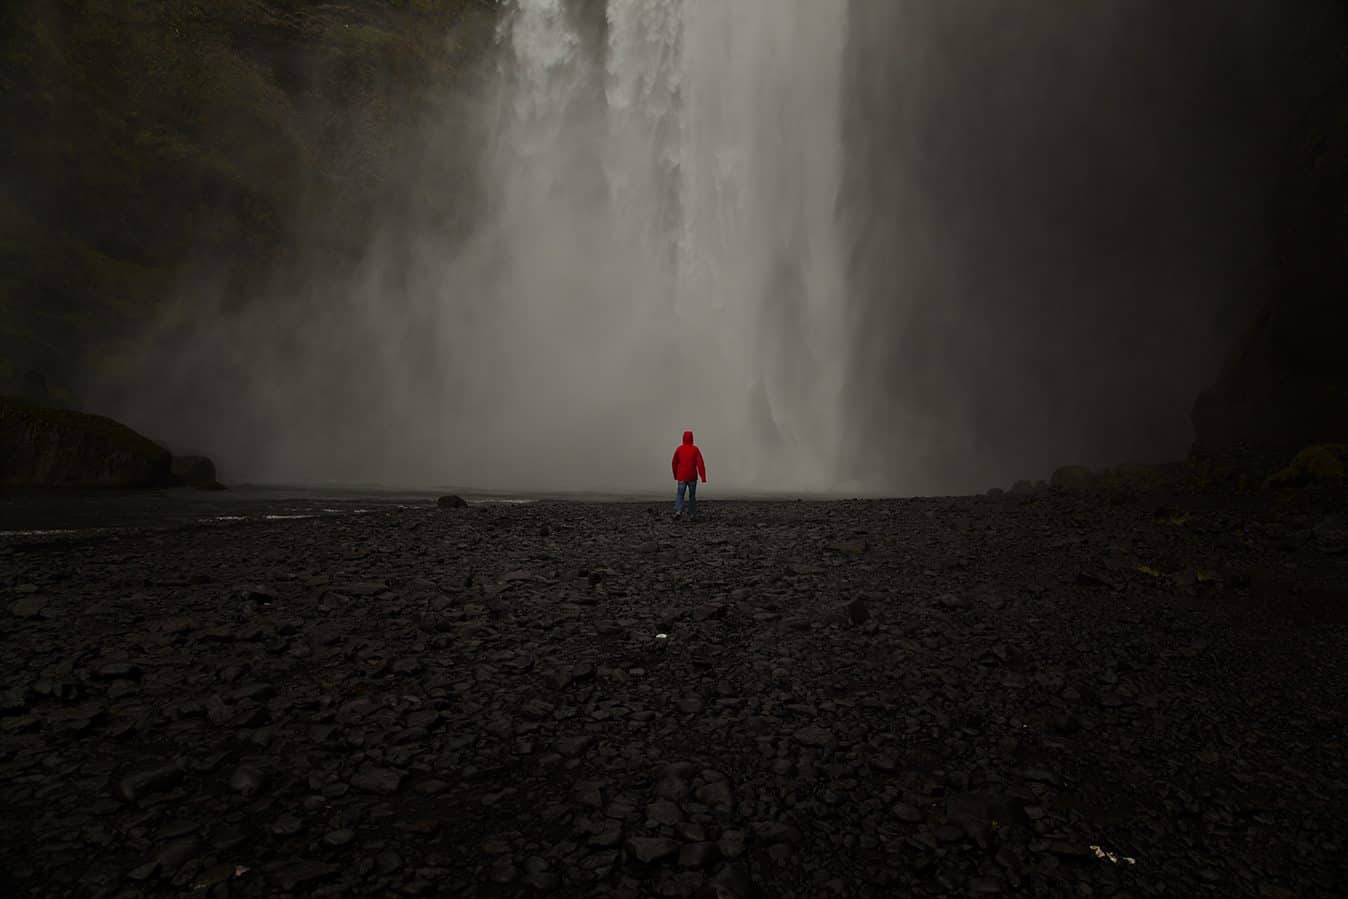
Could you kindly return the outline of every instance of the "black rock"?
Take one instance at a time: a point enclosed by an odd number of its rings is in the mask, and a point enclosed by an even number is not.
[[[697,788],[695,794],[697,801],[715,810],[723,811],[733,809],[735,802],[734,795],[729,783],[723,780],[705,784]]]
[[[10,609],[12,614],[20,618],[35,618],[42,614],[51,598],[42,594],[34,594],[22,597],[11,605]]]
[[[268,872],[269,878],[284,890],[291,891],[301,888],[307,888],[336,874],[340,869],[337,865],[307,860],[300,860],[285,864]]]
[[[464,508],[469,505],[465,500],[456,495],[445,495],[438,498],[436,502],[438,507],[447,509],[454,508]]]
[[[274,821],[271,826],[272,833],[281,836],[290,836],[300,833],[304,827],[304,822],[299,818],[293,815],[283,815]]]
[[[265,787],[267,780],[265,772],[253,765],[244,764],[238,766],[232,774],[229,785],[231,789],[246,798],[251,798],[259,793]]]
[[[175,840],[163,846],[156,855],[155,860],[161,867],[165,871],[171,872],[176,871],[184,864],[200,854],[201,845],[200,840],[194,837],[188,837]]]
[[[105,665],[99,668],[95,674],[98,679],[105,680],[132,679],[139,679],[142,674],[140,667],[130,663],[120,662]]]
[[[595,743],[595,738],[590,735],[579,735],[558,740],[556,745],[558,752],[567,757],[576,757],[584,754]]]
[[[787,843],[798,846],[802,840],[802,834],[798,829],[791,825],[780,822],[769,821],[755,822],[751,825],[751,830],[757,843],[764,846],[769,846],[781,843]]]
[[[28,708],[30,691],[26,687],[18,686],[0,692],[0,716],[18,715]]]
[[[923,816],[920,810],[910,804],[902,802],[897,802],[893,808],[893,812],[898,819],[909,823],[919,823],[923,820]]]
[[[395,793],[400,789],[404,777],[403,773],[392,769],[366,765],[350,778],[350,787],[369,793],[388,795]]]
[[[704,841],[685,844],[679,851],[678,864],[682,867],[699,868],[709,866],[720,859],[721,853],[717,843]]]
[[[170,463],[170,475],[173,482],[179,485],[193,487],[198,489],[213,490],[224,489],[217,480],[215,463],[208,457],[197,455],[173,456]]]
[[[334,847],[339,847],[347,845],[354,840],[355,834],[353,830],[349,829],[342,829],[330,832],[324,835],[323,842],[328,845]]]
[[[626,845],[629,853],[638,861],[644,864],[651,864],[673,856],[680,852],[681,846],[677,841],[667,838],[634,837],[628,840]]]
[[[831,731],[817,724],[811,724],[796,731],[793,735],[797,742],[809,747],[826,747],[834,744],[835,738]]]
[[[184,777],[183,766],[172,764],[126,774],[116,781],[113,792],[114,796],[124,801],[136,801],[148,795],[170,789],[178,784]]]

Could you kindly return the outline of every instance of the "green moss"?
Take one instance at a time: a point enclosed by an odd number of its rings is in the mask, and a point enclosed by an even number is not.
[[[1266,480],[1266,487],[1279,488],[1342,488],[1345,484],[1345,471],[1348,464],[1348,444],[1320,444],[1307,447],[1299,452],[1288,466]]]
[[[0,112],[9,121],[36,123],[0,137],[0,152],[10,176],[0,188],[0,351],[23,369],[32,366],[53,375],[101,357],[113,340],[134,339],[138,324],[171,303],[186,268],[205,258],[228,274],[236,268],[250,277],[307,240],[357,243],[368,210],[400,176],[401,138],[425,119],[441,121],[436,101],[456,69],[491,45],[498,6],[481,0],[225,0],[213,3],[149,3],[144,0],[14,0],[0,5]]]

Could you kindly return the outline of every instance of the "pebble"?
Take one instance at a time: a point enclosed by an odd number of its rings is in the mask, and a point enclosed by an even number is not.
[[[1249,538],[1219,547],[1201,530],[1047,491],[1025,506],[956,499],[722,506],[671,544],[665,522],[636,505],[541,504],[438,515],[429,508],[250,527],[201,528],[6,553],[12,604],[34,601],[0,644],[8,676],[0,691],[0,772],[13,816],[0,823],[0,864],[24,895],[136,893],[433,895],[452,884],[483,895],[815,896],[1056,894],[1187,895],[1219,883],[1273,897],[1322,894],[1334,875],[1340,813],[1323,762],[1340,711],[1342,650],[1319,628],[1283,628],[1275,645],[1257,628],[1213,627],[1215,608],[1253,609],[1248,580],[1223,574],[1194,609],[1157,596],[1161,583],[1105,561],[1114,546],[1150,565],[1213,570],[1261,565],[1260,524],[1229,514]],[[1112,845],[1085,809],[1110,808],[1123,794],[1136,809],[1124,845]],[[1294,710],[1262,678],[1290,657],[1319,676],[1302,682]],[[1206,820],[1203,858],[1190,857],[1176,820]],[[1314,554],[1295,574],[1333,584],[1335,557]],[[1155,758],[1189,759],[1183,785],[1154,775]],[[1077,571],[1110,571],[1110,590],[1079,589]],[[1258,824],[1268,848],[1241,844],[1239,821]],[[49,597],[54,565],[62,565],[60,602]],[[1138,864],[1099,858],[1095,843]],[[630,547],[650,540],[660,549],[640,557]],[[1267,733],[1289,734],[1272,756]],[[1278,800],[1247,809],[1248,794]]]

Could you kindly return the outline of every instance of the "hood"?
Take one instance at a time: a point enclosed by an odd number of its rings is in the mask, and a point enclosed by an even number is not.
[[[688,430],[683,433],[683,445],[692,445],[694,441],[693,436],[693,432],[690,430]]]

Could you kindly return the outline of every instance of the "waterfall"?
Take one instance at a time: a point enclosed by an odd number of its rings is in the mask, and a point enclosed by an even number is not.
[[[623,486],[659,483],[666,457],[684,428],[694,428],[719,485],[818,490],[837,486],[845,317],[836,208],[842,165],[840,101],[847,4],[836,0],[608,0],[604,21],[585,20],[582,5],[559,0],[518,0],[500,28],[502,50],[496,136],[488,166],[491,219],[482,239],[492,271],[468,315],[455,313],[471,341],[473,364],[456,372],[475,401],[472,426],[480,429],[473,470],[484,482],[520,482],[544,464],[549,480],[591,485],[607,477]]]

